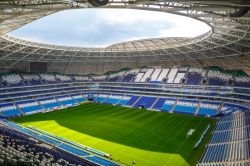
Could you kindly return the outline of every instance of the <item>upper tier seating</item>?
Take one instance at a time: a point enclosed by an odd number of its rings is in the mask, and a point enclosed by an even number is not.
[[[150,78],[150,82],[155,83],[159,83],[162,82],[157,80],[160,75],[162,71],[162,68],[156,68],[152,74]]]
[[[134,79],[136,75],[139,71],[139,69],[135,69],[133,70],[127,71],[124,75],[121,81],[124,82],[130,82]]]
[[[85,76],[75,76],[72,78],[76,81],[89,81],[89,77]]]
[[[226,71],[218,67],[210,67],[205,69],[201,68],[193,67],[181,67],[165,68],[158,66],[156,67],[148,67],[140,69],[136,69],[125,71],[121,71],[116,73],[101,75],[92,75],[84,76],[78,75],[54,74],[41,73],[41,75],[24,73],[22,74],[11,73],[7,74],[2,74],[0,80],[0,86],[18,86],[22,85],[55,83],[68,82],[77,81],[75,82],[86,81],[100,81],[115,82],[119,82],[152,83],[177,84],[181,84],[200,85],[204,84],[216,86],[231,86],[246,87],[250,87],[250,78],[247,74],[242,71]]]
[[[174,83],[174,82],[176,75],[177,74],[179,69],[177,68],[173,68],[171,69],[170,70],[168,76],[166,78],[167,82],[166,80],[166,83]]]
[[[210,70],[209,72],[208,70],[208,84],[211,85],[215,85],[219,86],[222,85],[226,85],[228,84],[230,79],[232,79],[232,76],[228,74],[223,73],[219,71]]]
[[[22,74],[22,76],[24,79],[25,80],[30,84],[32,85],[41,84],[42,84],[41,80],[39,76],[40,75],[34,74]]]
[[[162,69],[162,70],[157,79],[157,82],[162,82],[167,76],[169,72],[169,69]]]
[[[94,76],[91,78],[95,81],[104,81],[108,79],[108,76],[106,75],[102,75],[98,76]]]
[[[235,86],[244,87],[250,87],[250,78],[248,77],[236,77],[235,80]]]
[[[1,79],[1,76],[0,79],[0,88],[5,86],[3,84],[3,83]]]
[[[47,83],[57,83],[57,81],[55,75],[51,74],[40,74],[41,79],[45,81]]]
[[[0,114],[1,114],[6,117],[12,117],[21,115],[21,113],[16,106],[12,103],[0,103]]]
[[[72,80],[73,79],[69,76],[60,74],[57,74],[55,75],[58,80],[62,82],[71,82]]]
[[[143,76],[142,77],[138,82],[148,82],[150,80],[152,73],[153,75],[154,69],[150,68],[146,70],[145,71],[145,72]]]
[[[5,81],[8,87],[8,85],[11,86],[20,86],[24,85],[23,81],[20,75],[18,74],[12,73],[14,74],[8,74],[2,75],[2,79],[4,83]]]
[[[149,69],[146,68],[142,68],[144,69],[140,69],[140,70],[135,77],[134,82],[143,82],[141,80],[147,71]],[[151,71],[152,73],[152,70]],[[145,81],[144,80],[144,82],[145,82]]]
[[[106,80],[112,82],[117,82],[121,80],[126,72],[127,71],[123,71],[113,74],[109,75],[108,79]]]
[[[17,101],[16,103],[21,110],[26,114],[28,114],[43,110],[45,109],[41,107],[43,106],[41,106],[34,100],[25,100],[23,101]]]
[[[201,84],[202,80],[202,79],[205,75],[206,71],[200,68],[192,68],[194,67],[190,68],[186,77],[186,83],[192,85],[196,85]]]
[[[182,84],[184,79],[185,79],[186,74],[188,69],[187,67],[182,67],[178,69],[178,71],[175,76],[173,83],[178,84]]]

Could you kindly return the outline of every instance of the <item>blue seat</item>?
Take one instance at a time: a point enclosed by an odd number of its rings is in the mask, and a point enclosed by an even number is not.
[[[156,97],[143,96],[138,100],[140,101],[136,101],[138,102],[134,105],[134,108],[138,108],[138,107],[142,106],[146,108],[150,108],[155,101],[156,99]]]
[[[128,102],[126,104],[127,106],[131,106],[138,100],[139,96],[132,96]]]

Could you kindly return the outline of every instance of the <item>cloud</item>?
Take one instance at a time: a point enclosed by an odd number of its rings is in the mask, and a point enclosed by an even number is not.
[[[181,16],[159,12],[125,9],[76,9],[72,10],[67,10],[50,15],[26,25],[10,33],[11,35],[30,40],[44,43],[68,46],[93,47],[105,47],[117,43],[134,40],[163,37],[194,37],[206,32],[210,29],[206,24],[193,19]]]

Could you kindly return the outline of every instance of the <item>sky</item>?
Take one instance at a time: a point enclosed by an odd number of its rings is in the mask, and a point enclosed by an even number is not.
[[[208,31],[210,28],[204,23],[187,17],[176,15],[160,12],[129,9],[75,9],[71,10],[66,10],[42,18],[26,25],[16,30],[9,33],[11,35],[19,38],[37,42],[65,46],[88,47],[106,47],[113,44],[134,40],[164,37],[194,37],[202,34]]]

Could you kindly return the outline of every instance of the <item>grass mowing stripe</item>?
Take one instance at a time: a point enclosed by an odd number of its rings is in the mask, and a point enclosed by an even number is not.
[[[121,160],[130,163],[135,160],[137,166],[157,166],[172,165],[182,166],[195,165],[196,160],[201,156],[205,143],[197,150],[193,150],[193,146],[199,138],[205,127],[209,124],[215,123],[215,121],[211,119],[179,114],[173,114],[121,107],[104,104],[90,103],[86,103],[79,106],[69,108],[59,111],[41,114],[36,114],[23,117],[22,120],[18,119],[13,120],[24,125],[30,125],[37,128],[57,135],[64,138],[93,148],[107,153],[112,154],[113,158]],[[187,131],[192,128],[196,130],[189,140],[186,138]],[[204,140],[208,141],[208,137]]]
[[[184,144],[185,144],[188,139],[188,138],[184,140],[176,150],[175,152],[176,154],[179,150],[180,152],[180,150]],[[184,128],[180,131],[179,131],[177,135],[176,134],[176,138],[181,132],[182,134],[182,130],[186,129]],[[173,159],[173,155],[166,164],[166,166],[169,162],[170,161]],[[193,121],[191,118],[191,122],[190,120],[189,124]],[[199,125],[201,122],[200,120]],[[187,127],[188,127],[188,126],[187,125]]]

